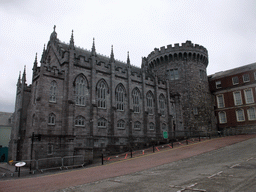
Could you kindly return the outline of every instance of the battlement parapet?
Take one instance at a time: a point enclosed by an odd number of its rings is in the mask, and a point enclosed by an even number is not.
[[[194,44],[190,41],[186,41],[186,43],[182,43],[181,45],[178,43],[174,44],[174,46],[170,45],[172,44],[167,45],[167,47],[163,46],[159,48],[155,48],[154,51],[153,51],[149,54],[147,58],[149,61],[163,54],[173,54],[179,52],[197,52],[202,54],[206,56],[208,53],[207,49],[200,45],[196,44]]]
[[[162,62],[166,61],[183,60],[187,59],[191,60],[195,60],[199,61],[203,63],[207,66],[208,64],[208,53],[207,49],[202,46],[198,44],[194,44],[190,41],[186,41],[186,43],[182,43],[181,45],[178,43],[174,44],[174,46],[170,45],[172,44],[167,45],[167,47],[163,46],[159,48],[155,48],[148,56],[147,59],[150,67],[152,68]]]

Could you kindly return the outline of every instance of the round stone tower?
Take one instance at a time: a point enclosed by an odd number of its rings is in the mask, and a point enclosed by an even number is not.
[[[169,82],[170,92],[170,98],[179,96],[179,104],[181,109],[182,117],[175,123],[179,123],[182,128],[186,131],[200,130],[201,131],[211,131],[214,127],[214,111],[212,103],[212,98],[210,92],[206,70],[208,63],[208,52],[206,48],[197,44],[192,44],[190,40],[180,45],[175,43],[174,48],[171,44],[166,47],[161,47],[160,50],[156,48],[147,56],[148,67],[151,72],[158,76],[158,78]]]

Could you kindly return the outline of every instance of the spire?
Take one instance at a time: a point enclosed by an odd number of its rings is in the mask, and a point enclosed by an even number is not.
[[[127,53],[127,63],[130,67],[130,61],[129,54],[129,50]]]
[[[70,42],[69,49],[75,49],[74,44],[73,30],[72,29],[71,39],[70,37]]]
[[[95,39],[93,37],[93,43],[92,47],[91,56],[96,56],[95,42]]]
[[[37,52],[36,54],[33,68],[33,69],[31,70],[36,71],[38,63],[37,60]]]
[[[113,50],[113,45],[111,46],[111,50],[110,61],[108,62],[113,63],[115,62]]]
[[[42,51],[41,61],[40,61],[42,64],[43,60],[43,59],[45,55],[46,50],[45,49],[45,45],[44,43],[43,53]]]
[[[17,83],[17,85],[18,87],[21,83],[21,71],[19,71],[19,77]]]
[[[25,85],[26,81],[26,66],[25,64],[24,69],[22,80],[22,84],[23,82]]]

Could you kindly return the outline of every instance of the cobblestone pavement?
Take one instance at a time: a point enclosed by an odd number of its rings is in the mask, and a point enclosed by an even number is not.
[[[81,169],[72,171],[38,177],[34,177],[0,181],[0,191],[88,191],[194,191],[198,189],[198,191],[233,191],[221,189],[232,189],[227,187],[236,187],[234,191],[241,191],[246,187],[256,187],[255,179],[256,157],[255,140],[256,135],[240,135],[213,139],[188,145],[184,145],[176,148],[162,151],[134,158],[107,164],[107,165]],[[235,145],[232,144],[239,143]]]

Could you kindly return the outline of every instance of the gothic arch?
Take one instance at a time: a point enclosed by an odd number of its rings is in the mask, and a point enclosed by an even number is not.
[[[104,83],[105,84],[107,89],[107,93],[109,93],[109,88],[108,84],[105,80],[105,78],[104,80],[103,78],[99,80],[96,85],[96,92],[98,87],[101,83]]]
[[[73,84],[75,87],[76,82],[79,77],[82,77],[85,81],[88,89],[89,89],[89,85],[88,81],[86,77],[83,73],[78,74],[74,79]]]
[[[120,87],[124,90],[125,96],[126,94],[126,90],[123,84],[121,83],[119,83],[116,87],[115,92],[116,92],[118,87]]]

